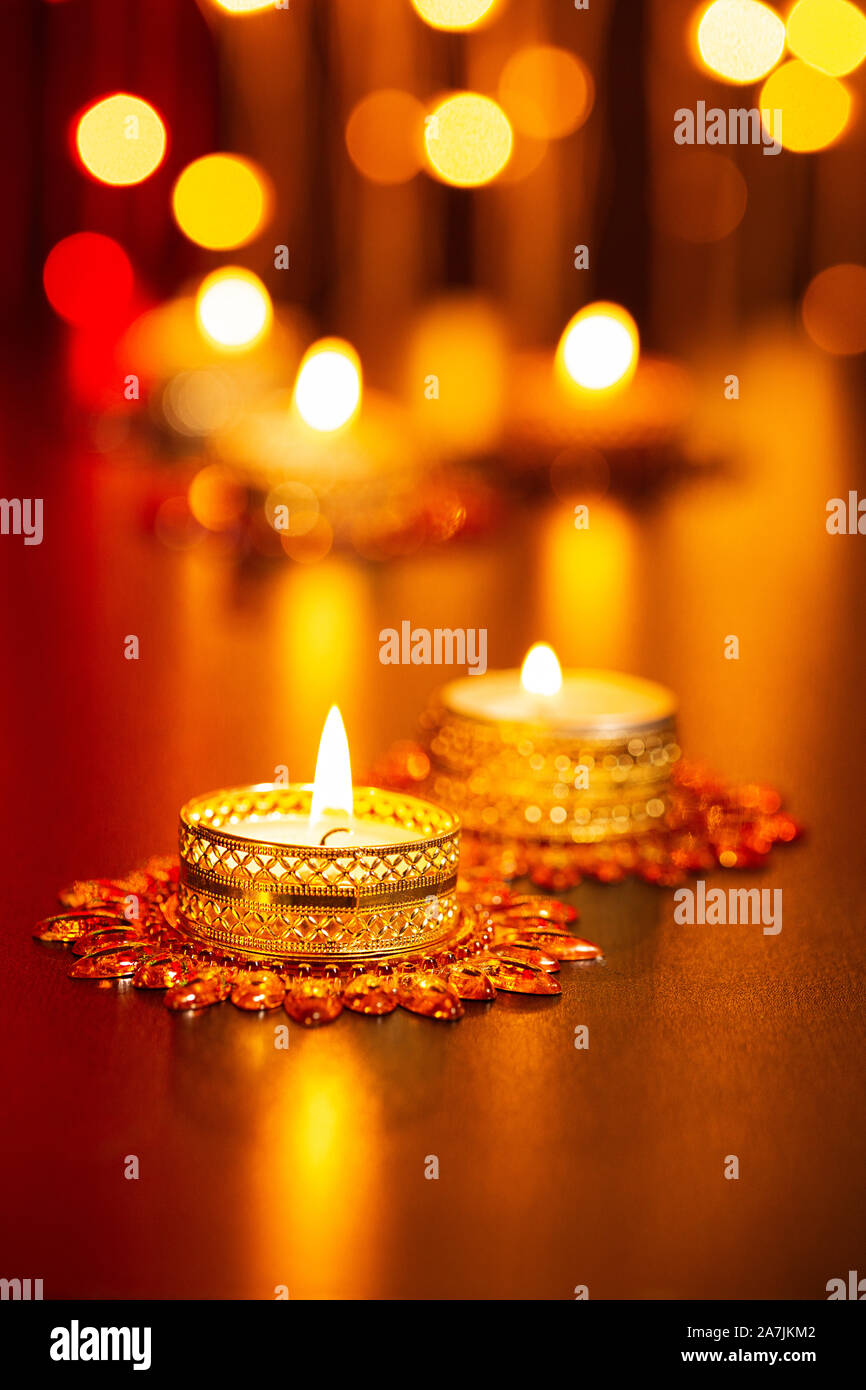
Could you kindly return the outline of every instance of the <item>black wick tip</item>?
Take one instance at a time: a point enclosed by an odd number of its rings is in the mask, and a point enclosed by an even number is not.
[[[330,836],[336,833],[351,833],[350,827],[334,827],[325,833],[320,840],[319,845],[322,847]]]

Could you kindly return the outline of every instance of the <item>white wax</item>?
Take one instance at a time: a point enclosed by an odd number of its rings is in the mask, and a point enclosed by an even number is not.
[[[246,818],[235,822],[228,818],[221,827],[225,832],[242,838],[281,845],[319,846],[323,836],[332,830],[325,842],[324,848],[379,846],[404,843],[423,838],[423,833],[375,820],[337,815],[326,817],[312,825],[306,816],[280,814]]]
[[[555,733],[603,737],[623,732],[639,733],[652,728],[672,717],[676,711],[676,698],[670,690],[654,682],[605,670],[581,669],[564,672],[561,689],[550,696],[530,693],[521,686],[520,671],[516,669],[463,678],[447,685],[442,695],[444,703],[455,714],[480,720],[543,725]]]

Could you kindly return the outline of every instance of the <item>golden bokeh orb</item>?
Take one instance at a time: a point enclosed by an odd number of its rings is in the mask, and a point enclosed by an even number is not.
[[[446,96],[426,119],[424,140],[431,172],[443,182],[460,187],[475,187],[491,182],[509,161],[513,140],[511,126],[502,108],[492,99],[473,92],[461,92]]]
[[[765,76],[781,58],[785,44],[785,25],[778,15],[768,6],[756,0],[714,0],[700,15],[696,36],[698,53],[703,62],[715,75],[733,84],[749,84]]]
[[[281,547],[289,558],[301,564],[315,564],[325,559],[333,547],[334,541],[334,530],[326,517],[320,514],[315,519],[308,530],[299,535],[289,534],[280,535]]]
[[[333,432],[348,424],[357,413],[360,406],[362,387],[361,363],[352,345],[340,338],[321,339],[309,349],[300,366],[295,386],[294,403],[301,417],[309,427],[319,432]]]
[[[768,133],[773,133],[776,111],[781,112],[780,127],[776,137],[785,149],[797,152],[813,152],[830,146],[845,130],[850,116],[851,98],[844,85],[836,78],[820,71],[798,58],[784,64],[771,74],[762,87],[758,103],[762,113],[762,121]]]
[[[854,70],[866,56],[866,17],[858,7],[847,0],[798,0],[789,16],[787,24],[787,41],[792,54],[831,76],[842,76]]]
[[[412,4],[420,17],[432,27],[443,30],[457,31],[472,28],[489,18],[496,5],[496,0],[412,0]]]
[[[594,87],[591,75],[581,60],[567,50],[549,45],[533,45],[517,50],[507,62],[501,74],[498,91],[500,102],[516,130],[537,140],[560,138],[579,128],[589,116],[594,98]]]
[[[261,341],[270,327],[273,312],[270,297],[265,286],[257,276],[244,268],[231,266],[219,269],[203,279],[196,297],[196,316],[200,329],[208,341],[221,348],[236,351],[249,349]]]
[[[639,353],[639,333],[633,317],[620,305],[606,301],[599,301],[586,306],[571,319],[561,337],[557,353],[557,364],[560,374],[585,390],[595,392],[622,386],[628,382],[636,369]]]
[[[348,119],[345,135],[348,152],[357,169],[369,180],[383,185],[404,183],[416,175],[424,163],[424,109],[420,102],[409,93],[395,89],[382,89],[369,94],[356,104]]]
[[[76,149],[84,167],[97,181],[116,186],[127,186],[141,183],[159,167],[165,155],[167,140],[165,124],[156,109],[143,99],[127,93],[116,93],[92,104],[79,118],[75,136]]]
[[[230,471],[220,464],[211,464],[200,470],[191,481],[188,490],[188,503],[190,511],[198,523],[210,531],[221,531],[231,528],[244,512],[246,501],[246,491]]]
[[[195,160],[182,171],[172,190],[172,210],[179,228],[195,244],[211,250],[234,249],[248,243],[260,230],[266,218],[270,200],[267,179],[251,161],[230,154],[214,153]]]
[[[806,290],[801,307],[802,320],[807,333],[814,343],[824,351],[839,356],[855,355],[866,351],[866,266],[852,263],[844,263],[827,268],[815,276]]]
[[[273,0],[212,0],[213,4],[219,9],[231,15],[245,15],[259,13],[276,8]]]

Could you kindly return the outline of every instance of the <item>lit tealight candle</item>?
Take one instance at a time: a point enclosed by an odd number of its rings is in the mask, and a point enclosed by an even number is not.
[[[652,830],[666,813],[671,769],[679,756],[675,726],[676,699],[669,689],[650,681],[605,670],[580,669],[563,672],[551,647],[540,643],[531,648],[520,670],[495,671],[449,683],[429,709],[431,793],[456,811],[467,829],[508,837],[593,843]]]
[[[320,740],[309,816],[276,812],[227,822],[225,827],[233,836],[280,845],[315,846],[380,846],[404,843],[417,838],[417,831],[356,814],[348,742],[339,709],[334,705],[329,711]]]
[[[608,737],[625,730],[635,734],[674,718],[677,703],[671,691],[651,681],[604,670],[582,669],[563,673],[553,648],[538,642],[529,651],[520,670],[492,671],[482,676],[464,678],[448,685],[443,692],[442,701],[451,712],[468,718],[513,723],[543,724],[554,734]]]
[[[190,935],[210,948],[252,959],[343,962],[374,959],[432,949],[453,934],[459,915],[456,892],[461,823],[452,812],[407,792],[352,784],[349,749],[338,709],[330,710],[321,739],[314,784],[267,784],[223,789],[193,798],[180,809],[178,918]]]

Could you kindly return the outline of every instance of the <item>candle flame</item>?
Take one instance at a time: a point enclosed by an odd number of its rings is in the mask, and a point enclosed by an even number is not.
[[[353,812],[353,794],[350,756],[347,737],[339,710],[336,706],[332,706],[325,721],[318,752],[310,815],[310,824],[314,825],[329,814],[344,814],[351,819]]]
[[[546,643],[536,643],[528,651],[521,670],[521,684],[529,694],[552,696],[560,690],[562,683],[562,674],[559,662],[553,649]]]
[[[361,363],[356,350],[343,339],[332,338],[320,340],[309,349],[300,366],[294,390],[294,403],[304,422],[315,431],[329,433],[344,427],[359,411],[362,393]]]
[[[585,390],[597,393],[620,388],[630,380],[636,370],[639,354],[639,333],[634,319],[623,306],[607,301],[600,301],[584,307],[570,320],[561,337],[556,356],[556,369],[561,377]]]

